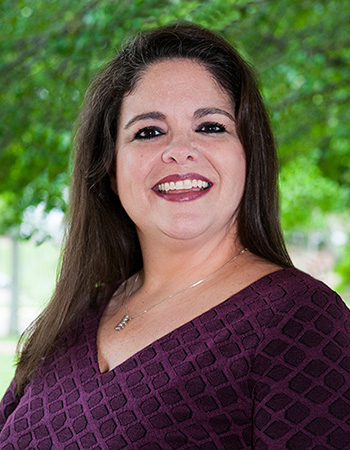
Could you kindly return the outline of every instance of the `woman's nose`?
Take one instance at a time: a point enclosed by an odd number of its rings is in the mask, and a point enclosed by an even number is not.
[[[184,164],[189,161],[197,160],[198,151],[186,136],[182,136],[180,137],[174,138],[169,142],[167,146],[164,150],[162,154],[162,159],[164,163],[176,162],[179,164]]]

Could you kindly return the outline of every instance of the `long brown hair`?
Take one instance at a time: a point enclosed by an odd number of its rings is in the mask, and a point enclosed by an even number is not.
[[[18,391],[22,390],[24,386],[33,376],[40,361],[52,351],[59,336],[78,318],[96,303],[99,287],[112,285],[117,280],[125,280],[142,267],[142,257],[135,227],[111,188],[109,172],[115,164],[115,148],[118,117],[124,96],[131,92],[144,72],[150,65],[164,59],[187,58],[203,64],[230,96],[235,108],[237,132],[245,151],[247,168],[245,191],[237,217],[239,238],[244,246],[257,255],[284,267],[293,266],[286,250],[279,223],[277,189],[277,163],[276,148],[267,113],[251,68],[231,46],[220,37],[210,31],[193,24],[179,23],[139,34],[136,38],[124,47],[117,55],[97,76],[90,86],[78,123],[75,145],[76,152],[69,215],[69,231],[64,249],[61,270],[54,295],[47,307],[24,336],[26,338],[16,372]]]

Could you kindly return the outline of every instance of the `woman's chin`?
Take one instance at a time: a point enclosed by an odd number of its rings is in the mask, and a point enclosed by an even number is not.
[[[136,226],[138,230],[139,237],[142,241],[144,239],[155,241],[159,246],[162,242],[166,244],[166,240],[183,241],[187,243],[190,241],[197,242],[201,245],[208,242],[212,239],[217,241],[219,236],[222,238],[231,233],[236,224],[231,217],[225,217],[223,213],[220,217],[216,217],[216,219],[208,214],[179,214],[177,215],[162,217],[157,216],[159,220],[154,220],[143,222],[135,220]]]
[[[189,219],[185,220],[175,220],[158,229],[162,235],[168,238],[180,241],[184,241],[188,242],[191,241],[195,242],[200,241],[210,241],[211,238],[216,239],[219,231],[215,223],[211,223],[201,219],[201,221],[197,218],[192,220]]]
[[[194,241],[200,239],[201,237],[204,233],[199,230],[187,230],[181,229],[183,230],[169,230],[168,232],[164,233],[168,238],[173,239],[179,241],[187,241],[185,242]]]

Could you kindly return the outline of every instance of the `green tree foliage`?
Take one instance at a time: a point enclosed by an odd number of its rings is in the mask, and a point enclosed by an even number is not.
[[[218,31],[239,48],[242,54],[257,68],[279,143],[282,170],[281,179],[284,228],[289,230],[320,226],[312,213],[316,210],[323,213],[349,211],[350,185],[349,101],[350,57],[350,3],[346,0],[307,0],[292,2],[288,0],[85,0],[2,0],[0,5],[1,23],[0,51],[1,55],[0,90],[2,101],[0,128],[0,227],[3,232],[20,221],[24,210],[30,205],[45,203],[48,211],[55,207],[66,210],[66,193],[70,175],[69,167],[72,130],[88,83],[92,76],[114,53],[122,41],[139,30],[165,24],[177,20],[190,20]]]

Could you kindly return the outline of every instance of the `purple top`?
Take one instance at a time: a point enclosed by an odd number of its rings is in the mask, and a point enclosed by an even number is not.
[[[337,294],[322,283],[295,269],[285,269],[264,277],[210,310],[154,342],[109,372],[101,374],[98,367],[96,341],[97,329],[106,301],[95,311],[83,317],[76,327],[79,335],[78,341],[67,351],[59,351],[44,363],[36,380],[27,386],[21,399],[16,397],[14,381],[10,386],[0,405],[0,446],[2,450],[27,449],[43,450],[54,449],[77,450],[83,449],[204,450],[226,449],[283,450],[337,450],[350,448],[350,312]],[[72,329],[67,337],[68,343],[74,334]]]

